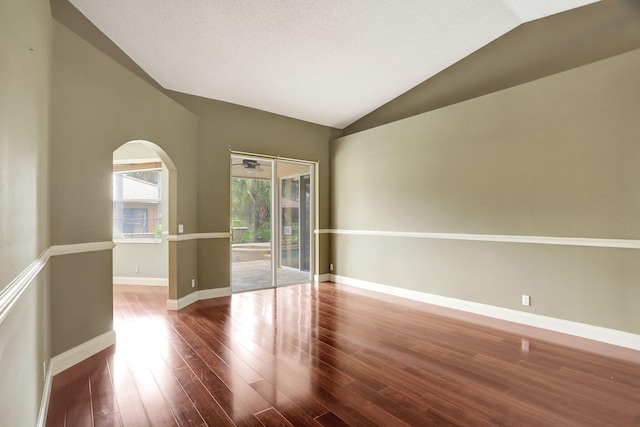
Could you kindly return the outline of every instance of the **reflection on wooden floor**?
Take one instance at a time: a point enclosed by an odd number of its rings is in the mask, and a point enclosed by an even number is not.
[[[594,343],[593,348],[626,358],[615,358],[552,343],[564,336],[475,316],[328,283],[243,293],[208,301],[200,301],[179,312],[165,311],[167,288],[115,286],[115,324],[117,345],[54,377],[47,426],[162,426],[166,425],[195,426],[406,426],[456,425],[567,426],[628,426],[640,424],[640,355],[636,352]],[[587,341],[568,337],[567,342],[590,345]]]

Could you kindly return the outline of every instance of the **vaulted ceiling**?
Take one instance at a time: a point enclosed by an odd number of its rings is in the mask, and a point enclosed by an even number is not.
[[[522,24],[592,3],[597,0],[323,0],[194,0],[186,3],[169,0],[112,0],[105,2],[86,0],[69,1],[153,79],[165,89],[246,106],[336,128],[344,128]]]

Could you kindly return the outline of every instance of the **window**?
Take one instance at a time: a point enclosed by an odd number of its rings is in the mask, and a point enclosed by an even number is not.
[[[140,239],[160,241],[162,234],[162,170],[156,162],[146,164],[114,165],[113,182],[113,240],[128,239]]]
[[[138,235],[146,233],[148,228],[148,208],[123,208],[123,234],[128,235]]]

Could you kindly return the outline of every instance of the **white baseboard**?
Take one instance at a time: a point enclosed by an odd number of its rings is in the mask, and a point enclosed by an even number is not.
[[[177,300],[168,299],[167,304],[167,309],[175,311],[179,310],[197,301],[209,299],[222,297],[231,295],[231,287],[224,287],[226,288],[207,289],[196,291],[181,298]]]
[[[203,300],[229,296],[232,294],[231,287],[225,287],[227,288],[206,289],[198,291],[198,300]]]
[[[331,280],[331,275],[328,273],[324,274],[318,275],[314,275],[314,282],[326,282]]]
[[[198,301],[198,290],[193,292],[177,300],[173,300],[171,299],[167,300],[167,309],[169,310],[176,311],[181,309],[197,301]]]
[[[38,417],[37,423],[37,427],[45,427],[48,410],[48,406],[50,398],[52,382],[53,375],[51,369],[51,363],[49,363],[47,370],[41,401]]]
[[[114,330],[112,330],[103,334],[81,344],[71,349],[52,358],[50,364],[50,368],[51,376],[54,376],[63,371],[79,363],[93,355],[116,343],[116,335]]]
[[[472,313],[535,327],[627,348],[640,351],[640,335],[571,321],[484,304],[447,297],[370,282],[338,275],[331,274],[331,281],[368,290],[440,306]]]
[[[138,277],[133,277],[113,276],[113,284],[118,285],[132,285],[155,286],[169,286],[168,278],[160,278]]]

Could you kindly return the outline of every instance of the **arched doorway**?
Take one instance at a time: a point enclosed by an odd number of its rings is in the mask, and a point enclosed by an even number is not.
[[[151,142],[142,140],[134,140],[126,143],[113,151],[113,186],[112,199],[113,239],[115,246],[113,253],[113,285],[143,285],[166,286],[169,294],[170,260],[169,244],[167,238],[172,220],[175,221],[175,198],[172,194],[175,190],[175,182],[176,168],[167,154],[157,145]]]

